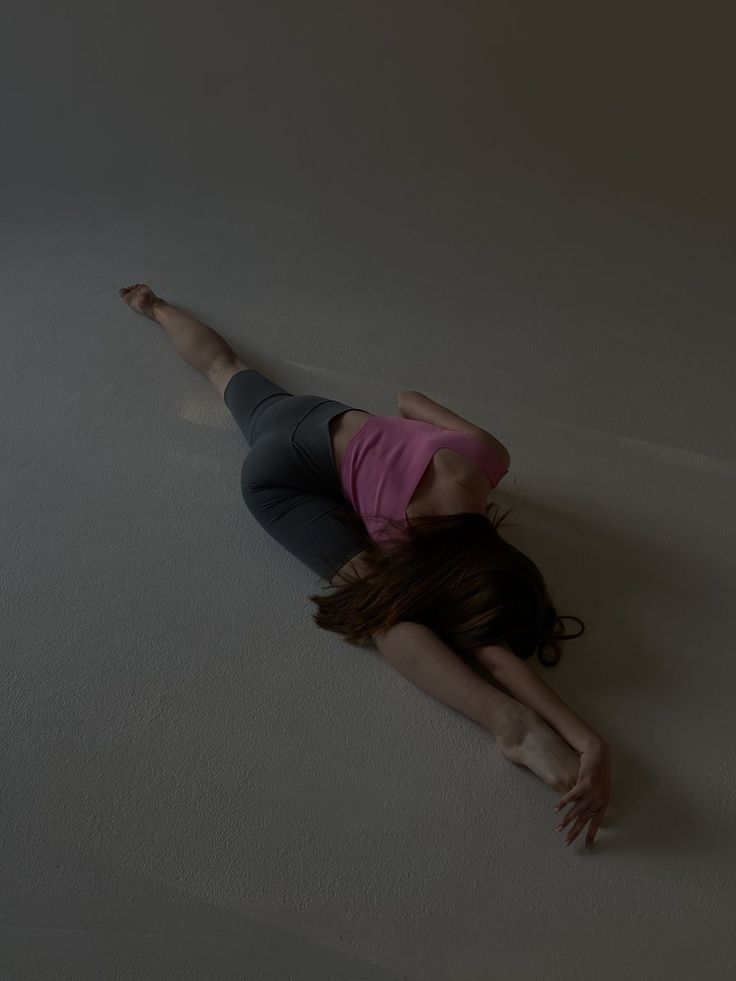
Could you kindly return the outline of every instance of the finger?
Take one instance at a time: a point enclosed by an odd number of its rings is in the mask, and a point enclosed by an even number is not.
[[[602,821],[603,813],[599,812],[590,823],[586,836],[585,847],[588,848],[592,847],[596,835]]]
[[[569,845],[574,841],[585,826],[591,819],[591,814],[585,814],[578,818],[578,819],[567,835],[565,841],[565,845]]]
[[[558,812],[572,800],[577,798],[583,789],[580,784],[576,784],[573,788],[566,793],[560,800],[555,808],[555,813]]]
[[[558,826],[556,830],[560,830],[567,826],[572,820],[577,818],[584,812],[588,810],[591,806],[595,806],[595,803],[589,798],[583,798],[573,807],[571,807]]]

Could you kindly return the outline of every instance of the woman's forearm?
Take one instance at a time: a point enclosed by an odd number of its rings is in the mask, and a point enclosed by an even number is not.
[[[574,749],[581,753],[605,741],[600,735],[566,705],[564,701],[528,666],[513,653],[502,647],[496,645],[476,649],[473,654],[487,669],[496,681],[514,697],[545,719]]]
[[[517,727],[513,708],[518,707],[515,700],[481,678],[449,647],[432,630],[421,624],[403,621],[382,634],[373,634],[373,640],[382,656],[401,674],[414,685],[435,699],[470,718],[502,740],[511,739]]]

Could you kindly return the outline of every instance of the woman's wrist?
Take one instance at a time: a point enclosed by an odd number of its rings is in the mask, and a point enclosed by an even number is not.
[[[582,754],[589,756],[606,755],[609,751],[609,747],[605,740],[597,735],[588,740],[579,751]]]

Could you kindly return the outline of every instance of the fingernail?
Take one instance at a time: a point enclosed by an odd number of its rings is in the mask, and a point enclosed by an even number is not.
[[[565,841],[565,845],[568,846],[572,843],[569,839]]]
[[[558,831],[562,830],[563,826],[561,823],[558,827],[557,825],[556,831]]]

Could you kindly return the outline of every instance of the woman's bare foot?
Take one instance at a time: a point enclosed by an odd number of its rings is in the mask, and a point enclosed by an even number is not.
[[[547,784],[559,793],[565,793],[575,785],[579,770],[579,754],[536,713],[520,704],[509,713],[507,722],[496,735],[497,748],[501,755],[510,762],[528,768]]]
[[[131,308],[147,317],[157,323],[153,310],[154,304],[162,302],[153,292],[149,287],[144,284],[138,284],[125,288],[121,288],[118,293]]]

